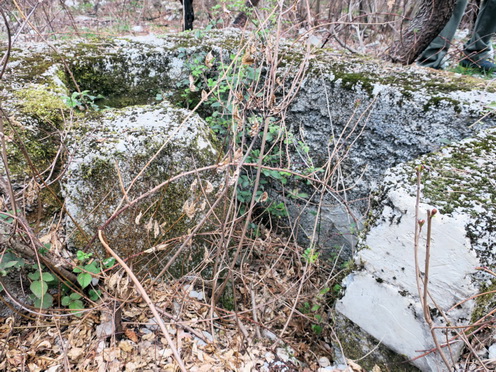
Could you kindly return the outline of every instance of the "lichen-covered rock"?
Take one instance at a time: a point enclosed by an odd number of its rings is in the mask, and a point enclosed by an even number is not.
[[[290,213],[288,224],[304,244],[312,243],[346,259],[350,257],[367,208],[369,193],[382,179],[387,168],[437,149],[444,144],[470,136],[477,130],[496,125],[492,115],[485,116],[487,104],[496,100],[495,88],[484,86],[482,80],[415,67],[400,67],[366,57],[319,49],[308,55],[294,46],[283,44],[278,54],[277,81],[273,106],[269,110],[273,120],[285,127],[293,140],[286,143],[292,170],[321,177],[318,168],[326,169],[325,191],[315,193],[313,186],[303,191],[311,197],[306,200],[286,198],[288,188],[305,189],[299,180],[271,194],[271,199],[280,198]],[[191,89],[192,80],[208,80],[213,85],[221,73],[226,73],[234,54],[252,53],[253,66],[260,69],[262,84],[268,70],[264,64],[265,58],[257,52],[256,41],[249,41],[250,48],[241,51],[239,31],[228,30],[170,35],[71,43],[55,46],[59,53],[39,44],[12,53],[1,95],[13,116],[25,100],[22,96],[31,83],[47,91],[50,97],[70,96],[78,90],[105,97],[98,104],[115,108],[141,104],[150,104],[165,98],[175,105],[193,108],[201,99],[202,91]],[[43,118],[26,132],[37,133],[39,139],[50,139],[42,152],[35,145],[32,153],[49,154],[39,168],[46,167],[56,154],[60,143],[39,129],[55,118]],[[64,108],[56,108],[57,120],[69,117]],[[213,107],[200,107],[199,113],[211,113]],[[20,159],[19,176],[26,167]],[[226,113],[226,122],[233,118]]]
[[[332,171],[328,182],[335,191],[333,195],[327,194],[320,202],[324,207],[307,208],[319,213],[305,213],[300,221],[303,231],[313,231],[312,226],[319,224],[317,241],[323,248],[343,247],[342,255],[350,257],[354,242],[353,235],[360,228],[363,217],[369,207],[369,194],[382,180],[387,169],[438,149],[447,144],[470,136],[482,128],[493,127],[495,123],[494,116],[485,114],[487,105],[496,100],[495,91],[485,91],[479,80],[430,70],[416,66],[396,67],[375,60],[341,56],[324,62],[317,57],[310,66],[306,77],[289,109],[286,124],[299,134],[298,138],[309,146],[313,166],[323,166],[328,160]],[[347,214],[348,218],[342,219],[343,214]],[[292,164],[298,164],[297,158]]]
[[[203,218],[217,198],[223,186],[223,174],[214,169],[196,172],[194,170],[216,165],[220,155],[207,124],[195,114],[183,109],[176,109],[166,102],[153,106],[139,106],[106,111],[102,117],[81,123],[70,132],[67,141],[69,163],[62,184],[67,214],[67,233],[70,245],[81,250],[113,213],[160,184],[165,183],[163,187],[122,213],[105,228],[105,234],[110,246],[125,258],[145,252],[155,258],[150,267],[157,265],[157,258],[164,265],[187,235]],[[203,256],[203,252],[189,250],[181,262],[186,270],[189,263],[196,264]],[[148,256],[139,256],[142,262],[148,261]],[[201,231],[209,227],[205,225]]]
[[[368,221],[369,225],[356,258],[360,269],[352,274],[345,280],[346,290],[344,297],[337,303],[337,310],[389,348],[412,359],[412,363],[424,371],[442,370],[446,368],[438,354],[434,352],[420,358],[416,358],[435,347],[429,327],[425,321],[419,297],[415,271],[414,239],[417,179],[416,170],[420,164],[426,169],[422,174],[422,193],[419,218],[426,219],[426,211],[435,209],[439,211],[432,220],[432,237],[430,241],[429,306],[431,315],[436,326],[440,327],[436,332],[441,344],[446,343],[446,337],[453,341],[449,349],[443,349],[456,360],[464,344],[457,336],[456,331],[476,321],[494,307],[496,301],[493,295],[484,296],[474,299],[475,295],[495,286],[496,278],[481,268],[494,268],[496,264],[496,190],[493,179],[496,174],[496,128],[479,133],[476,137],[444,148],[437,153],[424,156],[413,162],[403,164],[388,171]],[[426,228],[424,224],[418,254],[419,269],[423,278],[426,252]],[[447,326],[460,328],[442,329]]]

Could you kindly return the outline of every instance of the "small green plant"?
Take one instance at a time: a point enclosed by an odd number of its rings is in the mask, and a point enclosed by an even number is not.
[[[77,311],[84,309],[84,304],[82,300],[82,296],[75,292],[69,295],[65,296],[62,297],[61,303],[62,305],[67,307],[73,311],[75,316],[80,316],[82,315],[81,311]]]
[[[34,271],[28,274],[28,278],[31,280],[30,289],[32,293],[30,297],[33,302],[35,307],[43,309],[50,308],[53,304],[53,297],[48,291],[49,287],[55,286],[58,282],[58,280],[52,273],[44,271],[44,267],[33,264],[32,267]]]
[[[72,271],[77,274],[77,280],[83,291],[95,280],[92,274],[99,275],[102,271],[102,267],[98,260],[91,260],[93,253],[87,253],[79,250],[76,255],[79,264]],[[81,316],[83,312],[79,311],[85,308],[82,295],[76,292],[73,292],[62,297],[61,304],[73,310],[75,316]],[[89,299],[93,301],[99,300],[101,296],[101,291],[91,287],[88,292]],[[115,264],[115,258],[109,258],[102,261],[103,268],[109,268]]]
[[[14,221],[14,218],[11,216],[15,214],[14,213],[13,210],[5,212],[4,213],[0,213],[0,220],[4,221],[3,222],[3,223],[10,224]],[[20,211],[17,211],[17,213],[20,213]]]
[[[90,94],[89,90],[85,90],[81,92],[74,92],[69,96],[63,95],[62,98],[65,104],[70,108],[76,109],[80,111],[84,111],[88,108],[99,112],[100,108],[95,102],[102,99],[106,99],[102,94],[94,95]]]
[[[18,269],[24,266],[25,264],[23,259],[18,257],[9,251],[7,251],[0,255],[0,276],[6,276],[13,269]],[[0,285],[0,293],[3,289],[3,288],[1,284]]]
[[[28,278],[31,280],[30,287],[31,295],[29,296],[35,307],[43,309],[51,307],[53,303],[53,296],[48,292],[49,288],[53,287],[58,283],[58,279],[51,273],[44,270],[44,266],[39,266],[35,264],[31,266],[33,271],[28,274]],[[5,276],[13,269],[19,269],[26,266],[23,259],[18,257],[11,252],[7,251],[2,255],[0,257],[0,276]],[[0,284],[0,292],[4,289]]]
[[[310,196],[307,193],[299,191],[301,190],[296,188],[294,189],[289,191],[289,192],[288,196],[293,199],[306,199]]]
[[[313,332],[317,335],[321,334],[323,330],[322,321],[322,306],[321,304],[324,300],[325,295],[330,291],[330,288],[326,287],[321,289],[318,294],[312,302],[307,301],[303,303],[303,306],[299,308],[301,313],[307,315],[312,319],[312,323],[310,326]]]
[[[51,244],[49,243],[45,243],[43,246],[38,249],[39,254],[43,255],[44,256],[48,253],[51,247]]]
[[[318,260],[319,256],[319,252],[318,252],[313,248],[308,247],[304,252],[302,256],[304,261],[311,265],[311,264],[315,264]]]
[[[73,272],[78,274],[77,276],[77,280],[80,285],[83,290],[92,283],[93,279],[92,273],[93,274],[97,275],[101,273],[102,269],[99,262],[95,260],[90,260],[92,256],[92,253],[86,253],[82,251],[77,251],[77,260],[81,263],[73,269]],[[115,262],[115,258],[111,258],[104,260],[103,265],[106,268],[113,266]]]
[[[484,79],[490,80],[494,79],[494,77],[493,73],[488,72],[484,72],[476,68],[467,67],[459,66],[461,65],[457,65],[454,67],[449,68],[446,70],[456,73],[468,76],[472,76]]]
[[[260,141],[266,125],[265,140],[270,147],[263,155],[257,148],[251,150],[246,157],[246,163],[258,163],[261,156],[263,167],[257,181],[257,171],[252,167],[243,168],[239,177],[236,189],[236,198],[240,204],[239,211],[240,215],[244,214],[254,195],[258,210],[272,217],[279,218],[287,217],[288,211],[284,203],[272,200],[267,190],[269,183],[273,185],[278,183],[285,187],[292,180],[296,180],[293,174],[285,171],[287,146],[297,147],[302,157],[308,158],[310,147],[301,141],[298,142],[293,134],[289,133],[285,125],[274,116],[264,116],[259,109],[245,109],[256,101],[263,99],[260,87],[263,82],[262,68],[258,67],[251,54],[251,49],[247,48],[244,55],[230,55],[227,64],[224,58],[209,51],[188,56],[185,50],[179,49],[179,57],[187,60],[186,66],[189,71],[188,77],[178,82],[178,88],[182,90],[183,105],[188,108],[204,101],[199,110],[214,132],[226,140],[225,145],[229,145],[228,140],[235,141],[237,146],[244,147],[253,140]],[[308,194],[298,190],[290,194],[296,199],[308,198]],[[159,93],[155,99],[160,100],[163,96]],[[242,0],[238,5],[244,8]],[[253,190],[257,184],[257,191]],[[316,170],[312,168],[309,173]]]
[[[278,202],[280,203],[271,203],[266,209],[267,212],[271,215],[279,218],[288,216],[288,212],[286,206],[283,202]]]
[[[56,288],[60,282],[55,275],[45,270],[44,265],[33,264],[27,276],[31,282],[29,287],[31,292],[30,298],[36,308],[45,309],[52,306],[54,300],[49,288]],[[102,268],[106,269],[112,267],[115,263],[115,259],[111,258],[105,259],[101,264],[95,260],[91,260],[92,254],[78,251],[76,256],[79,263],[73,270],[77,274],[77,280],[82,290],[86,290],[93,280],[93,275],[101,274]],[[25,261],[9,251],[5,251],[0,257],[0,276],[6,276],[11,270],[21,268],[25,266]],[[61,296],[61,304],[68,307],[72,310],[79,310],[84,309],[83,295],[76,292],[69,293],[71,289],[64,283],[62,283],[61,292],[66,295]],[[101,296],[101,291],[90,287],[87,293],[90,300],[95,301],[99,300]],[[50,248],[50,244],[46,244],[38,250],[40,254],[45,254]],[[80,316],[81,312],[75,311],[75,315]],[[0,291],[4,290],[0,284]]]

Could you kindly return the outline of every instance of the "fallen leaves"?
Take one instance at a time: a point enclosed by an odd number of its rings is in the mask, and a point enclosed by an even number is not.
[[[233,312],[219,307],[212,309],[206,282],[199,278],[187,282],[176,280],[158,282],[146,288],[154,304],[160,309],[170,334],[189,371],[270,371],[282,368],[288,371],[318,370],[318,357],[308,340],[309,332],[309,315],[301,316],[291,311],[298,287],[303,265],[297,247],[290,247],[275,235],[267,232],[253,241],[253,260],[244,267],[243,280],[236,288],[238,318],[248,338],[240,332]],[[0,335],[5,337],[5,358],[0,361],[0,370],[17,371],[46,371],[57,372],[66,369],[84,371],[178,371],[171,349],[161,333],[146,303],[137,296],[133,285],[123,272],[117,271],[105,277],[103,288],[105,295],[99,304],[80,318],[55,316],[24,322],[22,334],[14,329],[19,326],[13,318],[0,324]],[[308,279],[301,291],[301,301],[307,301],[306,296],[311,295],[321,283]],[[193,192],[213,193],[214,185],[198,181],[191,185]],[[122,330],[118,331],[115,324],[116,300],[120,305]],[[290,316],[290,323],[282,340],[278,335]],[[349,363],[349,371],[360,371],[354,364]],[[261,323],[261,338],[257,338],[257,324]],[[258,321],[253,321],[253,311],[257,311]],[[140,224],[142,216],[138,215],[135,222]]]

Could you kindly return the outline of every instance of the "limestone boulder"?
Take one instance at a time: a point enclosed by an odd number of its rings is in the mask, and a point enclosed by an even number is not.
[[[104,231],[110,246],[126,259],[140,253],[141,268],[150,256],[155,259],[145,267],[163,266],[197,225],[201,226],[200,231],[216,228],[210,224],[201,225],[223,189],[224,174],[216,168],[221,153],[207,124],[195,114],[183,109],[175,108],[165,101],[155,106],[134,106],[123,109],[108,110],[96,119],[81,122],[67,136],[68,165],[62,181],[62,191],[68,216],[66,226],[69,245],[76,249],[84,249],[100,226],[104,225]],[[187,270],[187,263],[197,264],[203,257],[203,250],[188,249],[181,257],[181,269]],[[125,211],[116,215],[120,209]]]
[[[487,106],[496,101],[496,93],[481,80],[444,72],[437,72],[417,66],[399,67],[371,59],[361,59],[355,56],[333,56],[324,61],[317,57],[311,62],[305,79],[286,116],[286,123],[297,135],[297,139],[309,147],[308,157],[293,157],[294,166],[304,170],[310,163],[315,167],[324,167],[330,191],[320,200],[314,199],[315,204],[320,203],[320,207],[306,206],[306,213],[297,213],[301,206],[289,200],[288,207],[299,226],[303,241],[313,241],[327,252],[338,253],[348,259],[353,252],[357,234],[362,227],[370,206],[370,194],[382,181],[387,169],[437,150],[445,145],[471,136],[481,129],[495,126],[494,115],[488,114]]]
[[[369,206],[369,194],[382,181],[386,169],[436,150],[445,144],[471,136],[479,130],[496,125],[494,117],[488,114],[487,106],[496,100],[495,89],[483,80],[425,69],[415,66],[401,67],[370,58],[327,49],[313,49],[309,55],[292,44],[282,43],[278,52],[277,81],[273,105],[270,110],[271,122],[280,125],[279,131],[284,137],[282,145],[271,147],[285,150],[266,158],[278,159],[271,166],[289,165],[290,170],[319,178],[322,183],[309,186],[300,179],[292,178],[285,184],[270,175],[263,180],[270,199],[256,207],[260,210],[267,210],[281,203],[288,216],[280,221],[305,245],[312,244],[327,253],[327,257],[341,256],[345,260],[350,258]],[[251,40],[246,47],[239,42],[243,35],[239,31],[228,30],[181,34],[66,43],[50,48],[36,43],[22,50],[14,50],[1,87],[1,95],[8,113],[16,123],[20,123],[27,152],[41,173],[57,159],[58,167],[64,167],[58,154],[63,151],[63,135],[67,129],[64,123],[86,119],[70,110],[63,102],[75,94],[76,101],[72,103],[83,108],[94,103],[101,107],[121,108],[131,106],[153,104],[165,99],[178,107],[192,108],[202,100],[202,90],[191,87],[204,81],[213,82],[245,54],[249,54],[260,77],[260,84],[265,81],[268,69],[257,41]],[[33,175],[18,146],[9,147],[13,155],[13,177],[20,180]],[[212,107],[199,106],[198,113],[205,118],[212,114]],[[245,123],[252,125],[259,114],[255,109]],[[226,111],[223,115],[227,122],[233,122],[233,114]],[[103,98],[88,102],[88,95]],[[54,178],[58,172],[45,172]],[[88,94],[80,96],[78,90]]]
[[[494,179],[496,172],[496,128],[481,132],[473,138],[445,147],[439,151],[388,170],[382,183],[355,258],[357,269],[344,280],[345,295],[336,305],[337,311],[379,342],[410,360],[422,371],[447,370],[440,356],[436,351],[430,328],[425,319],[420,299],[424,290],[424,284],[427,242],[430,242],[428,297],[429,312],[432,317],[440,344],[445,345],[448,340],[450,346],[443,349],[449,360],[457,360],[464,345],[460,335],[471,324],[475,324],[493,309],[496,302],[491,294],[478,296],[494,289],[496,278],[493,269],[496,263],[496,197]],[[417,258],[420,280],[420,295],[416,278],[416,263],[414,247],[417,180],[416,172],[419,166],[423,167],[421,174],[421,193],[418,218],[427,220],[426,210],[438,210],[432,221],[431,240],[426,237],[426,222],[421,232]],[[343,343],[355,341],[346,336],[347,330],[343,330]]]

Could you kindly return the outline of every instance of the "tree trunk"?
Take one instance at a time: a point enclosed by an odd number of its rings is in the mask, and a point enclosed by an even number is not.
[[[441,31],[447,23],[453,12],[456,0],[422,0],[418,11],[415,17],[412,21],[407,31],[402,35],[400,40],[394,42],[390,49],[387,57],[393,62],[404,64],[404,65],[413,63],[415,60],[430,43]]]
[[[466,8],[465,14],[461,21],[459,28],[462,29],[468,28],[467,29],[473,30],[481,4],[481,0],[473,0],[468,2],[468,4]]]
[[[235,19],[232,26],[240,28],[244,27],[247,21],[248,17],[246,13],[241,11]],[[256,7],[258,4],[260,0],[247,0],[244,7],[249,8]]]
[[[183,5],[183,31],[186,30],[193,30],[194,15],[193,0],[180,0]]]

